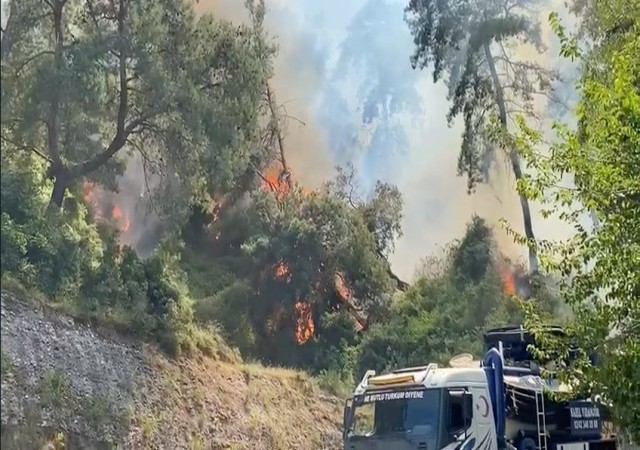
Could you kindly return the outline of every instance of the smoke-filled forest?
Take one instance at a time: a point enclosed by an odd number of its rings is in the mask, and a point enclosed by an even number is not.
[[[447,360],[461,351],[481,355],[483,330],[520,322],[539,333],[542,353],[561,360],[569,342],[545,338],[543,324],[563,324],[582,357],[559,371],[584,389],[609,399],[619,424],[640,437],[640,88],[640,3],[636,0],[573,0],[569,3],[538,0],[408,1],[301,2],[149,0],[9,0],[3,2],[2,41],[1,261],[3,289],[11,289],[71,315],[156,344],[177,359],[198,355],[304,369],[339,393],[365,372]],[[597,367],[583,364],[594,350],[601,357]]]

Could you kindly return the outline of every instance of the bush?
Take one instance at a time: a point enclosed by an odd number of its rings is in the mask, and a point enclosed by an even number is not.
[[[430,261],[438,270],[426,273],[417,281],[392,306],[388,320],[371,327],[358,349],[355,366],[355,377],[360,378],[368,368],[380,371],[405,366],[420,365],[430,362],[446,364],[453,355],[463,352],[469,352],[477,356],[482,354],[482,332],[493,326],[503,326],[508,323],[518,323],[521,319],[520,306],[502,291],[502,281],[496,269],[496,260],[502,257],[495,250],[490,230],[481,219],[474,218],[469,225],[465,237],[452,245],[439,261]]]
[[[253,322],[251,318],[251,306],[255,298],[255,294],[247,282],[243,280],[239,280],[213,296],[204,298],[196,301],[195,308],[197,321],[206,325],[219,325],[224,335],[230,343],[238,348],[244,357],[257,356],[255,350],[257,337]]]
[[[102,250],[101,240],[96,226],[87,222],[87,209],[70,201],[71,206],[62,213],[47,210],[47,184],[37,178],[28,170],[18,170],[12,162],[3,160],[1,168],[2,174],[2,189],[0,197],[0,204],[2,219],[2,273],[9,272],[21,283],[36,288],[53,299],[64,298],[76,298],[79,294],[83,278],[87,269],[96,266]]]
[[[16,170],[10,162],[1,165],[3,187],[1,194],[2,245],[0,251],[3,284],[5,288],[9,279],[16,286],[23,285],[35,288],[57,304],[63,303],[67,310],[82,318],[109,324],[146,338],[154,339],[174,356],[197,349],[231,360],[237,357],[214,330],[195,327],[193,305],[186,283],[186,277],[179,267],[179,259],[171,253],[162,249],[146,260],[141,260],[131,248],[119,246],[117,233],[108,227],[91,223],[87,209],[81,202],[69,195],[63,212],[48,211],[46,189],[30,172]]]

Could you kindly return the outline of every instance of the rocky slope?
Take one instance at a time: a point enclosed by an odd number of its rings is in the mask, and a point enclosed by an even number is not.
[[[67,441],[66,448],[191,449],[317,449],[339,448],[340,443],[341,400],[323,394],[305,374],[283,369],[269,369],[256,365],[234,364],[206,359],[176,361],[168,358],[151,346],[104,333],[49,310],[36,309],[9,293],[2,292],[1,314],[2,372],[2,448],[34,448],[34,438],[61,432]]]

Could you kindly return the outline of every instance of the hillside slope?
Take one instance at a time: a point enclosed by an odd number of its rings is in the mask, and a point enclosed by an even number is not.
[[[144,449],[313,449],[338,448],[340,439],[341,400],[323,394],[306,374],[283,369],[266,368],[256,365],[226,363],[209,359],[175,361],[167,358],[152,346],[96,330],[52,311],[35,309],[13,295],[2,291],[2,448],[33,448],[33,436],[65,431],[68,448],[115,448]]]

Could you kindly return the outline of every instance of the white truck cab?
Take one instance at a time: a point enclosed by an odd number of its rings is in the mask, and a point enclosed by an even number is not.
[[[376,377],[372,370],[366,374],[356,389],[354,396],[345,409],[345,449],[433,449],[456,448],[465,441],[464,450],[479,448],[493,449],[496,438],[492,415],[492,409],[484,371],[479,368],[458,369],[440,368],[435,363],[428,366],[404,369]]]
[[[536,365],[518,364],[530,356],[526,347],[533,339],[520,326],[490,330],[485,336],[486,355],[483,361],[472,362],[464,367],[444,368],[434,364],[397,370],[378,376],[371,370],[366,373],[345,406],[343,436],[344,450],[400,450],[404,449],[441,450],[616,450],[616,437],[603,435],[603,408],[587,400],[578,399],[567,402],[556,402],[544,397],[545,390],[567,389],[550,380],[542,380]],[[515,366],[505,366],[505,353],[508,360],[517,362]]]

